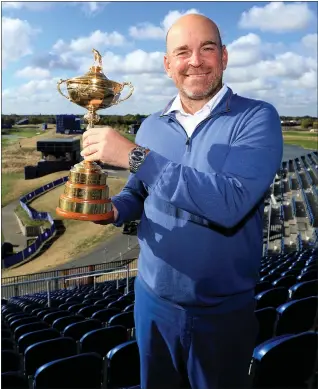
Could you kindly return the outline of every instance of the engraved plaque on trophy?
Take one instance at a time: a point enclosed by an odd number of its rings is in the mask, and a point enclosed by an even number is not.
[[[100,167],[97,163],[84,160],[73,167],[70,171],[69,178],[65,185],[64,192],[60,197],[56,213],[63,218],[90,221],[95,221],[108,220],[112,218],[113,214],[111,202],[109,198],[109,188],[107,184],[108,173]],[[101,109],[107,108],[126,100],[132,95],[134,88],[130,82],[125,82],[121,83],[109,80],[103,73],[102,62],[102,58],[100,54],[97,50],[93,49],[94,57],[94,64],[85,75],[64,80],[60,80],[56,86],[60,94],[72,102],[88,110],[84,117],[90,128],[99,122],[99,117],[96,112]],[[121,93],[126,85],[130,88],[129,94],[124,98],[120,98]],[[68,92],[68,96],[64,95],[60,89],[61,83],[65,83]]]

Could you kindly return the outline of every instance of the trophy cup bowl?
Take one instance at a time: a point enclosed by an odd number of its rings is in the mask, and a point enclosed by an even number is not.
[[[112,204],[109,198],[109,188],[107,184],[108,173],[100,167],[97,162],[83,161],[74,165],[70,171],[69,178],[65,185],[64,192],[60,197],[59,201],[59,205],[56,209],[56,213],[63,218],[87,221],[107,221],[113,218]],[[99,121],[99,117],[96,113],[98,110],[107,108],[120,103],[126,100],[132,95],[134,88],[130,82],[125,82],[121,83],[109,80],[103,73],[101,55],[97,50],[93,49],[95,63],[90,68],[88,72],[82,76],[72,78],[65,80],[60,80],[57,85],[58,92],[70,101],[88,110],[84,117],[91,129]],[[125,98],[120,98],[121,93],[126,85],[131,89]],[[68,96],[61,91],[61,84],[65,83],[68,92]]]

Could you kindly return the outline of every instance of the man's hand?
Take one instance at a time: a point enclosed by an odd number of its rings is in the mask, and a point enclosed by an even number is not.
[[[90,161],[100,161],[106,164],[118,167],[129,169],[129,153],[136,145],[121,135],[114,129],[110,127],[95,127],[87,130],[83,135],[83,149],[81,153],[85,160]]]
[[[93,223],[101,225],[106,225],[116,222],[118,217],[118,211],[114,204],[112,204],[112,208],[113,208],[114,215],[113,219],[110,219],[106,221],[97,221]]]

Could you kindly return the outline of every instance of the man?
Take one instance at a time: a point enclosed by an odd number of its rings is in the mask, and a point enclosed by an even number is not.
[[[84,157],[89,160],[101,160],[107,163],[127,168],[132,172],[124,189],[112,199],[115,212],[115,225],[121,226],[124,221],[141,219],[138,232],[140,246],[139,271],[135,286],[135,314],[136,336],[140,352],[142,389],[190,387],[196,389],[248,388],[248,372],[258,328],[254,313],[254,287],[257,281],[262,251],[263,198],[280,166],[282,155],[282,135],[278,113],[269,103],[240,97],[222,82],[228,59],[227,49],[222,44],[217,26],[209,19],[201,15],[188,15],[181,18],[172,26],[167,36],[167,52],[164,58],[165,70],[180,92],[163,111],[153,114],[144,121],[136,137],[136,144],[129,142],[112,129],[90,129],[84,135]]]

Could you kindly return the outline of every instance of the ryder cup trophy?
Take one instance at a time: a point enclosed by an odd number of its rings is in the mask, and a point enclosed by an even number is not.
[[[111,202],[109,198],[109,188],[107,184],[108,173],[101,168],[96,162],[90,162],[85,160],[72,167],[70,171],[69,178],[65,185],[64,193],[60,197],[56,213],[63,218],[87,221],[95,221],[108,220],[112,218],[113,214]],[[100,54],[97,50],[93,49],[94,57],[94,64],[85,75],[64,80],[60,80],[56,86],[60,94],[72,102],[88,110],[84,117],[90,128],[99,122],[99,117],[96,113],[98,110],[107,108],[126,100],[132,95],[134,88],[130,82],[119,83],[108,79],[103,73],[102,64],[102,58]],[[130,86],[129,94],[124,98],[120,99],[120,95],[125,86]],[[65,83],[68,92],[68,96],[64,95],[60,89],[61,83]]]

